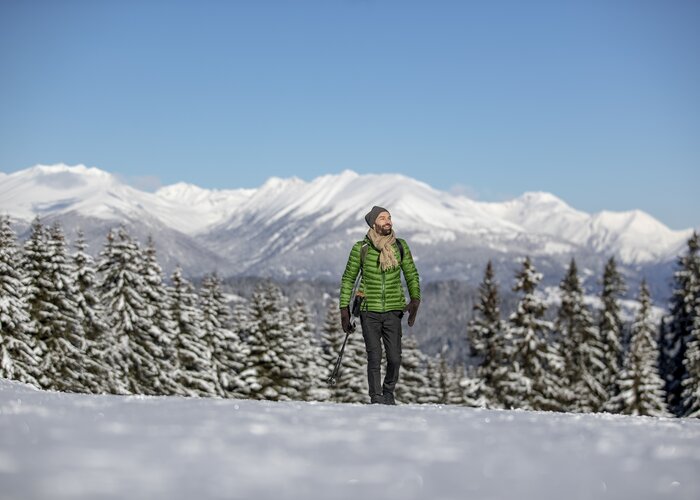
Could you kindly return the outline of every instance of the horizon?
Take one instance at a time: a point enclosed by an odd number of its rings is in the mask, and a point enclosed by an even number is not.
[[[362,174],[399,173],[443,191],[487,202],[505,201],[529,192],[550,192],[582,212],[642,210],[675,230],[698,227],[700,169],[700,4],[696,2],[663,3],[641,0],[570,2],[537,1],[524,4],[512,0],[491,4],[381,0],[262,2],[174,1],[122,2],[78,0],[21,2],[12,0],[0,3],[0,69],[6,77],[0,81],[0,173],[21,170],[37,164],[93,164],[146,191],[183,181],[206,189],[255,188],[271,177],[311,179],[348,170]]]

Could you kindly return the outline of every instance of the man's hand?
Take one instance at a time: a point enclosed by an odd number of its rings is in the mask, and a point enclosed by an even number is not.
[[[348,307],[345,307],[340,309],[341,315],[341,326],[344,333],[349,333],[354,330],[353,326],[350,321],[350,313]]]
[[[408,319],[408,323],[409,327],[413,327],[417,313],[420,303],[420,299],[412,299],[406,307],[405,306],[404,312],[408,311],[409,315]]]

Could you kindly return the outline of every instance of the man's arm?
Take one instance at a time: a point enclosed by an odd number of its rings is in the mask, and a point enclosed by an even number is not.
[[[419,275],[407,243],[402,238],[401,242],[404,249],[404,256],[401,265],[402,270],[404,274],[410,297],[413,300],[420,300],[421,298]]]
[[[357,242],[352,248],[343,274],[341,279],[340,298],[340,307],[341,309],[349,306],[351,299],[352,290],[357,276],[360,270],[360,249],[363,242]]]

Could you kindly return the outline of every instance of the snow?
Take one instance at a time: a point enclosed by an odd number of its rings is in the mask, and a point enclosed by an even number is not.
[[[699,420],[490,410],[432,405],[401,405],[393,407],[350,404],[78,395],[37,391],[15,382],[0,380],[0,478],[3,499],[159,498],[176,499],[206,498],[305,499],[377,498],[388,499],[590,499],[595,498],[700,499],[700,424]]]
[[[552,194],[543,192],[529,192],[512,200],[498,203],[475,201],[465,196],[437,190],[425,183],[399,174],[378,174],[360,175],[347,169],[336,175],[324,175],[307,182],[296,177],[286,179],[272,177],[257,189],[233,189],[209,190],[185,183],[164,187],[154,193],[144,192],[121,183],[117,177],[96,168],[60,165],[41,165],[0,177],[0,211],[29,222],[36,214],[76,212],[89,216],[121,221],[124,217],[141,220],[152,217],[169,227],[193,236],[225,228],[236,228],[252,220],[270,223],[288,217],[294,220],[312,219],[316,225],[328,224],[335,227],[349,220],[360,221],[368,208],[375,204],[390,208],[396,225],[405,233],[422,233],[421,240],[430,243],[475,237],[496,249],[520,236],[532,241],[543,242],[544,254],[556,254],[581,246],[600,253],[617,255],[622,263],[637,264],[675,259],[693,230],[673,231],[649,215],[637,210],[616,213],[606,211],[591,215],[574,209]]]

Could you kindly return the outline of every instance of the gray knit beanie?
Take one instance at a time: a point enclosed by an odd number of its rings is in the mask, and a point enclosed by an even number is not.
[[[388,210],[382,207],[378,206],[375,205],[371,210],[365,217],[365,219],[367,223],[370,227],[373,227],[375,221],[379,214],[383,212],[389,212]]]

